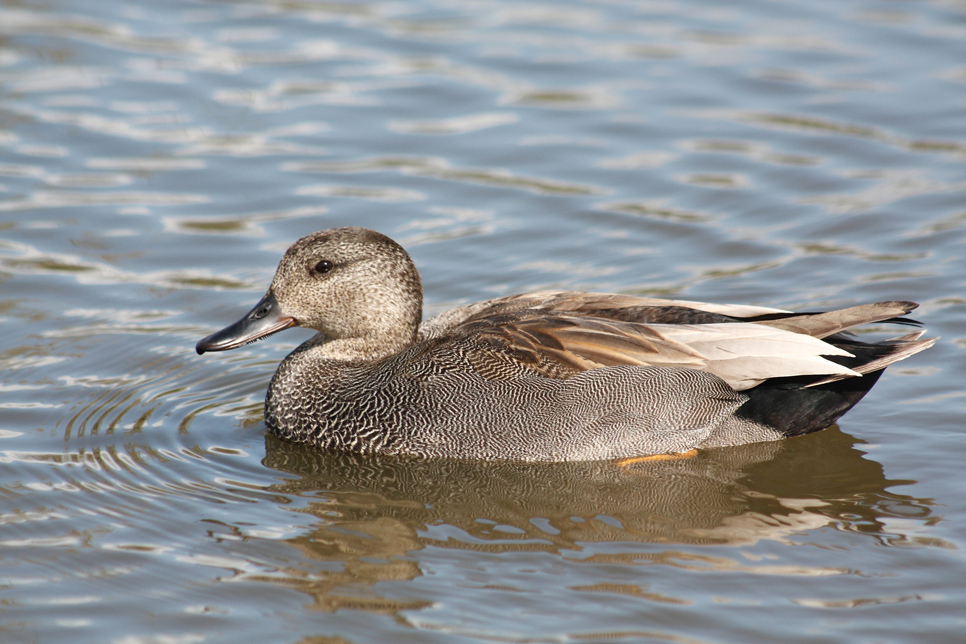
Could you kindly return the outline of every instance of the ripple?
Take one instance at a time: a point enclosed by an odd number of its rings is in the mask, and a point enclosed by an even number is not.
[[[584,109],[588,110],[605,109],[610,109],[621,106],[622,100],[608,88],[596,87],[595,88],[537,89],[518,90],[507,94],[501,101],[505,103],[526,106],[536,106],[553,109]]]
[[[668,566],[694,572],[711,573],[738,572],[769,576],[820,577],[847,575],[854,574],[851,569],[840,567],[785,565],[745,565],[730,557],[719,557],[696,554],[689,551],[668,551],[653,553],[619,554],[615,555],[597,554],[573,561],[588,564],[620,563],[634,565],[655,565]]]
[[[27,539],[10,539],[0,540],[0,545],[10,548],[22,547],[47,548],[53,548],[76,547],[81,545],[81,538],[76,535],[64,535],[66,536],[41,538],[42,537],[35,537]]]
[[[584,278],[609,276],[622,270],[614,267],[599,267],[592,264],[577,264],[561,261],[541,260],[516,264],[510,268],[515,271],[525,270],[551,274],[565,274],[579,276]]]
[[[852,55],[857,55],[862,52],[853,45],[843,43],[837,40],[833,40],[823,35],[779,34],[773,34],[765,32],[755,32],[739,33],[705,30],[694,30],[681,34],[689,41],[706,45],[712,45],[718,48],[730,48],[735,47],[773,49],[791,51],[806,51]]]
[[[295,193],[302,196],[314,196],[344,198],[352,198],[383,202],[406,202],[424,200],[427,196],[417,191],[385,187],[334,185],[316,184],[318,185],[302,186]]]
[[[309,146],[292,142],[275,140],[268,134],[233,134],[196,136],[190,144],[179,149],[178,153],[188,156],[201,155],[222,155],[240,157],[251,157],[289,155],[309,155],[314,156],[326,154],[326,149],[315,146]]]
[[[518,144],[524,146],[569,146],[594,147],[604,147],[605,143],[602,139],[590,137],[577,137],[562,135],[541,135],[539,136],[527,136],[520,139]]]
[[[458,64],[444,58],[436,57],[396,58],[383,58],[378,62],[360,70],[360,74],[365,76],[388,77],[398,84],[400,77],[411,76],[421,77],[428,74],[432,74],[489,90],[507,93],[527,91],[529,86],[519,81],[513,80],[506,75],[491,68],[469,65]],[[405,81],[410,85],[415,81]]]
[[[37,402],[4,402],[0,404],[0,409],[45,409],[58,408],[62,406],[61,404],[49,404]],[[8,436],[19,435],[22,433],[13,433],[7,432]]]
[[[117,170],[135,173],[160,172],[206,169],[207,163],[202,159],[196,159],[180,157],[134,157],[132,158],[90,158],[85,160],[85,165],[90,168],[98,169]]]
[[[213,132],[208,129],[183,123],[179,117],[172,115],[164,115],[159,119],[136,121],[91,112],[38,109],[10,105],[8,109],[25,117],[47,123],[71,125],[95,133],[136,141],[183,145],[176,152],[179,156],[218,155],[246,157],[291,154],[321,155],[325,153],[325,149],[282,140],[278,137],[313,135],[328,127],[321,123],[310,123],[257,133],[240,133],[222,134]]]
[[[164,220],[166,230],[189,234],[236,234],[261,237],[265,236],[265,230],[249,218],[196,218],[168,217]]]
[[[656,60],[661,60],[681,58],[687,55],[687,48],[676,44],[621,43],[617,43],[607,48],[607,52],[611,55],[621,58],[640,58]]]
[[[0,72],[0,82],[4,83],[8,91],[18,94],[41,93],[56,91],[74,91],[97,88],[105,84],[105,79],[110,78],[114,75],[109,69],[104,68],[63,65],[62,66],[34,69],[23,72]]]
[[[679,156],[675,154],[664,152],[642,152],[618,158],[600,160],[597,164],[600,167],[608,169],[632,169],[655,168],[665,164],[674,160]]]
[[[21,155],[51,158],[57,158],[66,157],[71,153],[66,147],[58,145],[21,144],[16,147],[16,152]]]
[[[179,104],[173,101],[128,101],[112,100],[108,105],[111,110],[122,113],[140,115],[149,122],[154,118],[160,118],[165,122],[179,110]],[[55,105],[49,99],[45,104]],[[166,115],[158,113],[170,113]]]
[[[284,112],[319,105],[358,106],[373,106],[381,104],[381,100],[369,94],[399,85],[400,81],[376,83],[347,82],[343,81],[281,80],[274,83],[265,89],[222,89],[214,92],[213,99],[223,104],[245,107],[259,113]]]
[[[90,261],[72,254],[43,252],[32,246],[0,240],[0,257],[0,268],[12,274],[40,274],[69,276],[83,284],[104,284],[137,283],[154,286],[210,288],[245,289],[257,288],[255,284],[225,276],[219,276],[206,269],[173,269],[143,273],[126,271],[107,263]]]
[[[584,586],[573,586],[569,589],[580,592],[607,593],[636,597],[650,601],[664,604],[683,605],[691,605],[693,602],[689,600],[669,597],[656,593],[644,591],[640,586],[632,584],[601,583]]]
[[[453,208],[433,207],[428,211],[436,217],[421,219],[413,219],[398,231],[404,235],[396,238],[406,247],[479,235],[493,234],[499,227],[499,223],[491,212],[465,208]],[[414,234],[409,234],[413,231],[421,231]]]
[[[60,208],[76,206],[125,206],[129,205],[148,206],[170,206],[206,203],[210,200],[209,196],[198,194],[181,194],[166,192],[101,192],[91,193],[64,190],[55,192],[51,191],[36,191],[25,197],[0,201],[0,211],[15,211]]]
[[[60,187],[87,188],[110,188],[122,186],[130,184],[133,180],[131,176],[126,174],[88,173],[84,174],[76,173],[75,174],[55,175],[49,175],[45,178],[45,182],[52,186]]]
[[[793,603],[803,606],[813,608],[824,608],[841,609],[864,608],[872,606],[886,605],[910,602],[911,601],[927,601],[928,597],[918,594],[912,595],[904,595],[884,597],[860,598],[841,600],[813,599],[791,599]]]
[[[955,140],[935,140],[913,139],[893,135],[880,128],[804,115],[742,111],[697,111],[690,114],[695,118],[722,119],[747,122],[773,128],[832,134],[882,142],[902,149],[915,152],[949,154],[958,158],[966,157],[966,142]]]
[[[832,213],[850,213],[870,210],[914,196],[966,191],[966,183],[947,183],[928,178],[920,170],[883,170],[873,172],[863,171],[846,173],[847,178],[861,180],[869,180],[873,182],[867,189],[847,193],[831,194],[804,199],[802,203],[811,203],[823,205]]]
[[[127,120],[94,112],[42,109],[38,110],[25,107],[13,106],[7,108],[17,112],[25,117],[47,123],[70,125],[97,134],[107,135],[135,141],[166,143],[187,143],[206,135],[200,128],[190,128],[183,124],[169,127],[142,127]]]
[[[89,41],[99,45],[131,50],[142,53],[174,53],[191,51],[196,48],[198,42],[176,39],[139,37],[133,34],[124,26],[91,19],[78,15],[37,12],[27,10],[5,8],[2,32],[14,34],[41,34],[64,38],[72,38],[82,41]]]
[[[179,432],[187,432],[195,418],[202,413],[242,420],[254,413],[260,416],[267,375],[264,369],[250,368],[251,356],[241,355],[214,372],[198,371],[191,361],[190,349],[180,343],[176,352],[168,350],[163,357],[146,356],[137,372],[118,375],[61,375],[56,378],[60,387],[86,392],[58,422],[63,428],[65,440],[86,436],[137,433],[164,419],[176,419]],[[77,337],[108,337],[112,335],[133,333],[192,338],[201,337],[201,329],[170,327],[157,329],[148,324],[134,325],[110,325],[91,325],[78,330]],[[49,396],[49,392],[41,391],[38,396]]]
[[[57,509],[1,515],[9,523],[57,521],[83,515],[87,509],[114,516],[137,517],[139,501],[161,497],[200,498],[219,502],[248,503],[268,497],[278,500],[278,495],[266,495],[264,485],[225,487],[197,478],[183,471],[189,463],[200,464],[206,460],[204,456],[189,448],[182,448],[177,452],[166,450],[152,450],[139,446],[125,453],[99,449],[73,452],[27,452],[11,450],[0,451],[0,463],[11,465],[19,464],[48,467],[47,474],[58,479],[54,484],[39,479],[22,484],[35,492],[43,493]],[[78,538],[72,537],[51,537],[52,545],[61,540]],[[34,476],[43,478],[45,470],[33,469]],[[102,503],[96,496],[106,493],[112,495]],[[21,545],[39,545],[32,539],[24,539]]]
[[[788,83],[794,83],[823,90],[834,91],[864,91],[885,93],[896,91],[896,88],[885,82],[875,82],[852,79],[846,80],[830,80],[814,74],[805,73],[800,70],[771,68],[766,68],[754,73],[755,77],[765,80]]]
[[[928,252],[914,252],[902,254],[889,254],[873,253],[857,249],[843,244],[815,243],[796,243],[788,244],[804,255],[841,255],[861,258],[869,261],[882,262],[900,262],[916,260],[928,257]]]
[[[696,152],[730,154],[738,154],[769,163],[780,165],[809,166],[823,164],[824,160],[820,157],[800,154],[782,153],[772,152],[768,146],[755,142],[736,140],[710,139],[692,139],[683,141],[679,144],[686,149]]]
[[[937,234],[961,228],[966,226],[966,212],[962,212],[946,217],[944,217],[934,222],[919,228],[914,231],[907,232],[904,236],[913,237],[919,237]]]
[[[33,369],[51,366],[61,363],[69,359],[65,357],[48,355],[45,351],[36,348],[22,347],[17,347],[0,352],[0,369],[7,371],[11,371],[21,369]]]
[[[494,127],[518,122],[520,117],[516,114],[505,112],[491,112],[444,119],[421,121],[390,121],[389,129],[400,133],[430,135],[445,135],[464,134]]]
[[[499,187],[518,188],[541,194],[566,195],[589,195],[603,193],[603,189],[591,186],[553,181],[545,179],[520,176],[503,169],[469,169],[453,168],[443,159],[432,157],[376,157],[357,161],[307,162],[285,163],[282,170],[297,172],[337,173],[395,171],[403,174]]]
[[[40,522],[44,521],[66,519],[67,515],[57,510],[45,509],[36,511],[27,511],[17,510],[0,514],[0,525],[5,525],[18,524],[30,522]]]
[[[43,176],[45,171],[42,167],[29,165],[17,164],[0,164],[0,176],[23,178],[28,177],[38,177]]]
[[[750,185],[750,181],[746,176],[735,173],[697,173],[695,174],[678,175],[676,179],[683,183],[704,187],[729,189],[744,188]]]
[[[315,218],[328,212],[328,208],[320,205],[302,206],[275,210],[261,211],[239,216],[223,217],[195,217],[172,216],[163,218],[164,225],[166,230],[183,234],[234,234],[265,237],[265,230],[260,224],[271,222],[282,221],[305,218]]]
[[[665,220],[681,222],[696,222],[711,221],[711,217],[703,214],[667,207],[659,203],[643,202],[608,202],[595,205],[595,209],[606,211],[642,216]]]
[[[265,42],[278,40],[280,36],[280,32],[277,28],[267,27],[250,27],[246,28],[234,28],[222,29],[215,32],[214,36],[216,41],[233,43],[242,42]]]

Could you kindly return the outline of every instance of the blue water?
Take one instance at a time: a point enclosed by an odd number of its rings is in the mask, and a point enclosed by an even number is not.
[[[962,637],[966,530],[963,476],[966,393],[966,6],[961,2],[449,2],[26,1],[0,5],[0,641],[130,644],[263,641],[305,644],[383,642],[950,642]],[[704,452],[696,458],[619,471],[608,463],[535,465],[400,461],[325,454],[267,437],[261,416],[263,393],[278,361],[310,334],[297,329],[230,353],[197,357],[193,344],[246,312],[266,289],[282,252],[301,235],[341,224],[374,227],[406,245],[423,275],[427,316],[454,305],[526,290],[560,287],[811,310],[891,299],[918,300],[917,317],[940,343],[891,368],[862,403],[825,432],[786,441]]]

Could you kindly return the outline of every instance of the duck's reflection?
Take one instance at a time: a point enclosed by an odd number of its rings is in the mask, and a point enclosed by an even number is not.
[[[280,492],[319,499],[307,509],[320,520],[314,530],[290,542],[312,560],[339,563],[337,572],[318,577],[305,589],[315,596],[318,608],[329,610],[345,606],[392,611],[403,607],[398,601],[330,593],[333,588],[348,583],[358,588],[380,581],[412,579],[421,574],[417,561],[403,556],[431,546],[466,550],[567,552],[572,554],[592,542],[745,545],[764,539],[794,541],[811,529],[827,526],[863,533],[884,543],[911,542],[917,537],[887,528],[891,519],[928,519],[931,501],[893,493],[889,488],[909,482],[887,480],[880,465],[866,457],[853,438],[834,427],[822,433],[784,441],[705,451],[689,459],[644,463],[625,469],[606,462],[547,464],[497,463],[445,460],[424,461],[327,453],[268,437],[265,465],[301,477],[275,487]]]

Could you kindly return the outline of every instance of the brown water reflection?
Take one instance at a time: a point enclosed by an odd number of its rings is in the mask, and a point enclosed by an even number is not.
[[[794,566],[747,566],[730,557],[706,556],[689,548],[641,552],[639,548],[582,557],[589,544],[751,545],[765,539],[790,543],[808,531],[826,527],[866,534],[884,545],[909,545],[920,541],[919,537],[890,532],[885,523],[894,518],[932,519],[932,501],[895,493],[888,488],[913,482],[886,480],[882,467],[857,448],[855,439],[834,427],[822,433],[792,440],[705,451],[691,459],[643,464],[624,470],[608,462],[558,463],[486,463],[450,460],[425,461],[326,453],[267,437],[265,466],[301,477],[273,487],[277,493],[318,498],[304,510],[320,520],[311,532],[287,541],[311,560],[341,564],[337,571],[321,576],[297,572],[270,579],[313,595],[315,609],[328,610],[350,607],[384,611],[423,607],[424,602],[390,600],[372,596],[365,588],[384,581],[412,580],[423,574],[414,553],[431,547],[490,553],[549,553],[575,560],[635,565],[660,564],[694,570],[721,569],[773,574],[835,575],[851,573],[848,568],[801,568]]]

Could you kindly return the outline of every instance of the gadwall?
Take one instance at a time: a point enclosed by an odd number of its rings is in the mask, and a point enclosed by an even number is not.
[[[887,366],[931,346],[936,339],[921,339],[922,331],[872,344],[860,341],[844,331],[858,325],[883,321],[916,324],[902,317],[918,305],[910,302],[883,302],[821,313],[796,313],[760,307],[712,304],[573,291],[540,291],[461,306],[422,322],[422,289],[418,271],[406,251],[390,238],[365,228],[347,227],[318,232],[300,239],[284,254],[267,294],[242,320],[198,342],[197,352],[231,350],[295,325],[319,331],[284,359],[270,382],[265,403],[265,423],[276,436],[326,449],[430,457],[555,461],[636,458],[781,439],[827,428],[862,398]]]

